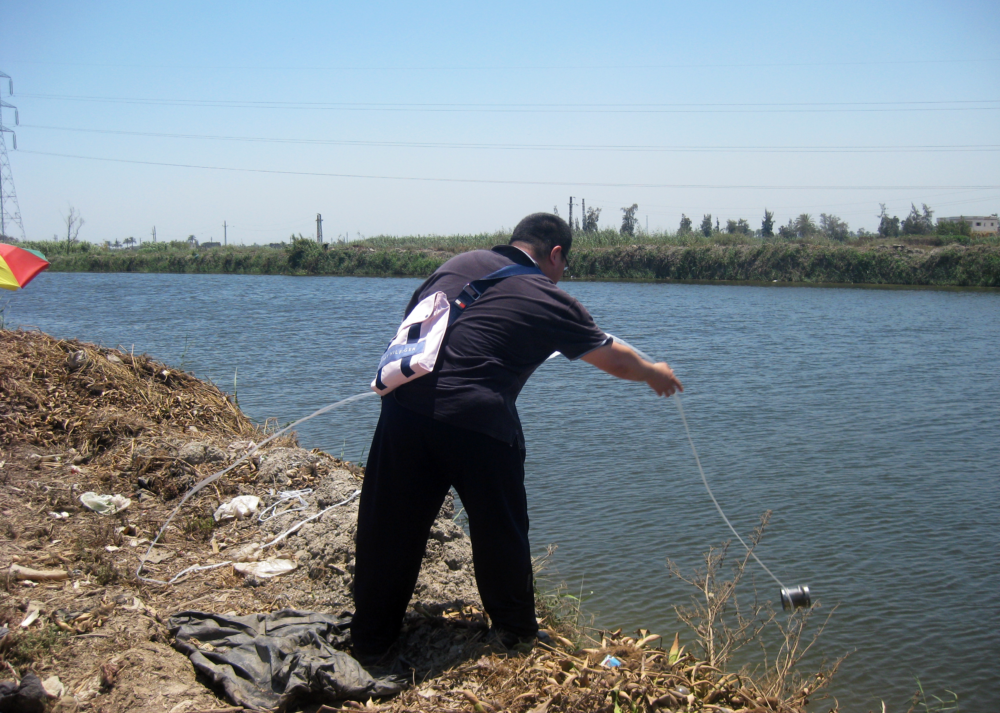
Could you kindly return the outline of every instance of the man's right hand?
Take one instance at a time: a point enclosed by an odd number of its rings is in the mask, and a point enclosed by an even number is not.
[[[658,395],[667,397],[671,396],[676,392],[683,392],[683,386],[667,363],[662,362],[649,365],[653,373],[645,381]]]
[[[582,360],[595,366],[615,377],[633,381],[644,381],[660,396],[670,396],[679,391],[683,391],[683,386],[666,362],[652,363],[641,358],[630,348],[619,342],[614,342],[594,350],[583,356]]]

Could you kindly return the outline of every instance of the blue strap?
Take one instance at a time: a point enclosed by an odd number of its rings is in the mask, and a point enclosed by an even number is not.
[[[497,270],[484,277],[467,284],[457,298],[452,301],[449,317],[449,326],[455,322],[459,316],[491,286],[504,279],[514,276],[534,274],[540,275],[544,274],[536,265],[529,266],[518,264],[512,264]]]

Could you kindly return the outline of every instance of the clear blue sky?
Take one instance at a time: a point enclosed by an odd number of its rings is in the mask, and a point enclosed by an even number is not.
[[[4,4],[0,22],[0,69],[14,78],[14,96],[1,96],[19,109],[18,151],[5,136],[26,235],[41,240],[65,232],[63,218],[72,204],[87,221],[79,237],[93,241],[148,237],[155,224],[159,239],[221,239],[224,219],[232,242],[262,243],[315,233],[315,213],[323,213],[325,237],[468,233],[510,228],[526,213],[558,207],[565,217],[569,195],[602,209],[601,225],[619,226],[622,206],[638,203],[640,224],[676,230],[681,215],[748,219],[756,229],[766,206],[781,224],[801,212],[837,214],[854,228],[875,229],[880,201],[902,218],[913,204],[928,203],[939,217],[1000,211],[1000,2],[857,2],[383,3],[60,3],[16,0]],[[13,126],[13,111],[3,109],[4,126]]]

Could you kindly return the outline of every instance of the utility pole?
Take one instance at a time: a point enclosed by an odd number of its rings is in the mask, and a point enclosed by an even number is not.
[[[320,213],[317,213],[316,220],[316,239],[319,244],[323,244],[322,221],[322,217]]]
[[[156,229],[154,225],[151,232],[153,241],[154,245],[155,244],[157,240],[156,235]]]
[[[570,196],[569,201],[569,211],[568,222],[572,233],[573,225],[573,203],[574,197]]]
[[[3,125],[2,109],[0,109],[0,235],[7,236],[8,229],[12,229],[16,226],[20,231],[20,239],[25,240],[24,230],[22,223],[11,170],[3,137],[3,133],[12,133],[13,147],[16,151],[16,135],[13,130]],[[16,107],[0,99],[0,107],[14,109],[15,124],[19,126],[19,115]],[[0,78],[7,78],[9,82],[9,95],[13,94],[12,78],[0,71]]]
[[[228,246],[227,245],[227,221],[224,220],[224,225],[223,223],[224,231],[224,247]]]

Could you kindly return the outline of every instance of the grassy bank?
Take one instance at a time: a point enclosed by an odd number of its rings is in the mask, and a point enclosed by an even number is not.
[[[928,236],[917,239],[894,238],[890,243],[855,241],[848,243],[820,240],[795,242],[716,233],[708,238],[700,234],[623,236],[613,230],[577,236],[571,258],[570,279],[598,280],[727,281],[1000,287],[1000,242],[996,237]],[[192,248],[183,243],[145,245],[135,249],[76,248],[67,251],[64,243],[31,243],[49,257],[53,271],[374,276],[425,277],[455,253],[507,242],[509,234],[497,233],[468,236],[426,237],[378,237],[352,243],[321,246],[312,241],[296,239],[279,247]]]
[[[760,245],[712,245],[689,247],[634,246],[605,249],[582,249],[574,256],[572,271],[576,279],[677,280],[702,280],[771,282],[1000,287],[1000,248],[983,246],[951,246],[927,250],[902,246],[873,246],[863,247],[773,243]]]

